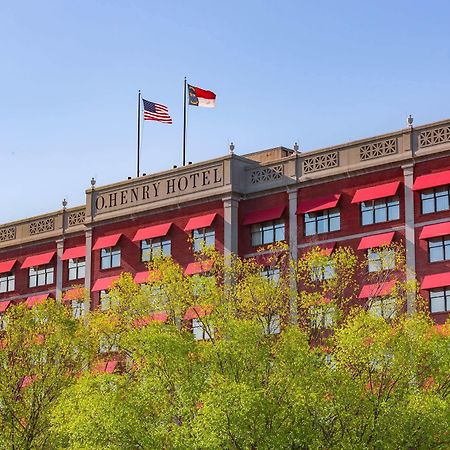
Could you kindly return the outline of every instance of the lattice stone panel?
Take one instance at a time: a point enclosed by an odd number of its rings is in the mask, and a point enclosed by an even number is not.
[[[262,183],[277,180],[282,178],[283,172],[283,165],[282,164],[269,167],[264,167],[256,169],[251,172],[251,183],[254,184]]]
[[[422,131],[419,136],[419,141],[420,147],[425,147],[442,143],[446,142],[450,142],[450,126],[446,126],[438,128],[432,130]]]
[[[85,221],[85,211],[77,211],[79,212],[74,212],[69,214],[68,219],[68,225],[69,227],[74,226],[79,224],[83,224]]]
[[[0,242],[6,242],[4,241],[14,240],[16,237],[16,228],[14,227],[10,227],[6,228],[0,229]]]
[[[310,173],[324,170],[337,167],[339,166],[339,161],[338,152],[336,151],[331,153],[323,154],[306,158],[303,161],[303,173]]]
[[[397,139],[389,139],[387,140],[373,143],[361,146],[360,149],[360,160],[363,161],[373,159],[390,155],[397,153]]]
[[[30,223],[29,227],[29,231],[31,235],[39,234],[42,233],[55,230],[54,229],[54,218],[46,218],[48,219],[43,219],[35,221]]]

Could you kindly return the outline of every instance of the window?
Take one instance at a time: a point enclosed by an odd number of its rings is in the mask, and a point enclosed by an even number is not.
[[[15,290],[15,275],[12,273],[2,273],[4,274],[0,274],[0,293],[10,292]]]
[[[330,262],[320,265],[312,266],[311,271],[311,280],[314,281],[321,281],[328,280],[334,278],[335,274],[335,269],[333,264],[330,260]]]
[[[99,349],[100,353],[105,354],[103,353],[117,352],[119,349],[119,335],[117,334],[114,334],[110,335],[104,335],[100,336],[100,342]]]
[[[369,307],[368,309],[370,313],[378,317],[381,317],[385,319],[389,319],[393,318],[396,314],[396,299],[391,297],[375,297],[373,298],[369,298]]]
[[[305,236],[309,236],[319,234],[340,230],[340,212],[338,208],[334,208],[334,209],[318,211],[318,212],[307,213],[304,215],[305,227]]]
[[[73,318],[78,319],[83,317],[84,313],[84,308],[85,306],[84,301],[80,300],[72,300],[71,303],[72,310],[72,314]]]
[[[434,238],[428,240],[429,256],[429,261],[432,262],[450,260],[450,236],[447,235],[442,237]]]
[[[311,327],[315,329],[326,328],[330,328],[334,325],[335,321],[336,311],[334,306],[320,307],[314,307],[314,306],[309,309]]]
[[[39,266],[41,267],[30,267],[29,272],[29,288],[40,286],[48,285],[53,284],[54,280],[54,267],[49,266],[45,267]]]
[[[202,323],[200,319],[196,318],[192,320],[192,330],[194,337],[195,340],[208,340],[212,338],[214,334],[210,326],[207,325]]]
[[[83,258],[77,258],[73,259],[69,259],[68,266],[68,274],[69,280],[74,280],[81,279],[85,278],[85,259]]]
[[[251,240],[252,246],[256,246],[268,244],[285,240],[285,225],[283,220],[277,220],[275,221],[270,221],[254,224],[251,227]]]
[[[0,331],[2,331],[6,330],[7,322],[7,318],[2,314],[0,314]]]
[[[361,202],[360,206],[361,210],[361,221],[362,225],[367,225],[397,220],[400,218],[400,208],[399,199],[396,197],[391,197],[386,199],[370,200],[371,201]]]
[[[204,247],[214,247],[215,243],[215,232],[213,228],[201,228],[193,230],[193,245],[194,251],[200,251]]]
[[[111,301],[109,296],[109,292],[106,290],[101,290],[100,293],[100,308],[102,311],[106,311],[110,309],[111,305]]]
[[[430,189],[421,192],[421,200],[422,214],[425,214],[442,211],[450,209],[450,203],[449,199],[450,195],[450,187],[448,186]]]
[[[107,269],[116,267],[120,267],[121,252],[120,248],[116,246],[117,247],[113,247],[101,249],[101,269]]]
[[[281,322],[280,317],[278,314],[274,314],[267,318],[265,333],[266,334],[280,334],[281,332]]]
[[[160,256],[171,256],[171,240],[168,239],[158,238],[155,239],[149,239],[141,241],[141,261],[146,262],[150,261],[154,258]]]
[[[273,268],[267,267],[261,271],[261,275],[266,278],[271,282],[275,284],[278,284],[280,277],[280,269],[278,268]]]
[[[446,287],[444,288],[430,290],[430,309],[431,313],[447,312],[450,311],[450,287]]]
[[[369,249],[367,254],[368,260],[368,272],[378,272],[386,270],[391,270],[395,268],[396,261],[395,260],[396,256],[395,249]]]

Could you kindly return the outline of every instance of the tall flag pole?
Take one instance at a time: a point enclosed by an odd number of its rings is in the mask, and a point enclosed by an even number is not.
[[[140,114],[141,116],[141,92],[139,89],[138,94],[137,115],[137,177],[139,177],[140,173],[140,153],[141,135],[140,131],[141,119]]]
[[[184,85],[183,94],[184,100],[183,104],[184,104],[183,125],[183,135],[182,156],[182,163],[184,167],[186,164],[186,115],[187,111],[186,104],[186,90],[187,86],[186,77],[184,77]]]

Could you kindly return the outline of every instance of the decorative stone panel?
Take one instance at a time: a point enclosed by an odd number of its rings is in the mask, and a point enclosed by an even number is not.
[[[29,228],[30,235],[33,235],[42,233],[55,230],[54,229],[54,218],[52,217],[53,218],[48,218],[35,221],[30,223]]]
[[[338,152],[337,151],[329,153],[313,156],[303,159],[303,172],[305,174],[324,170],[337,167],[339,166],[339,161]]]
[[[419,136],[419,141],[420,147],[425,147],[442,143],[446,142],[450,142],[450,126],[446,126],[430,130],[422,131]]]
[[[16,237],[16,228],[14,227],[10,227],[6,228],[0,229],[0,242],[6,242],[4,241],[14,240]]]
[[[283,174],[283,165],[282,164],[269,167],[263,167],[256,169],[251,172],[251,183],[254,184],[263,183],[281,179]]]
[[[394,137],[394,139],[388,139],[386,140],[364,145],[360,147],[360,160],[363,161],[382,157],[390,155],[397,153],[397,141]]]
[[[85,211],[77,211],[79,212],[74,212],[69,214],[68,219],[68,225],[69,227],[77,225],[82,224],[85,222]]]

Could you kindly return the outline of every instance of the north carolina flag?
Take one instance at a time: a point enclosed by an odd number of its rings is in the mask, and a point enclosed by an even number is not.
[[[215,107],[215,103],[216,95],[212,91],[204,90],[198,87],[192,86],[188,84],[189,100],[189,105],[207,107],[211,108]]]

